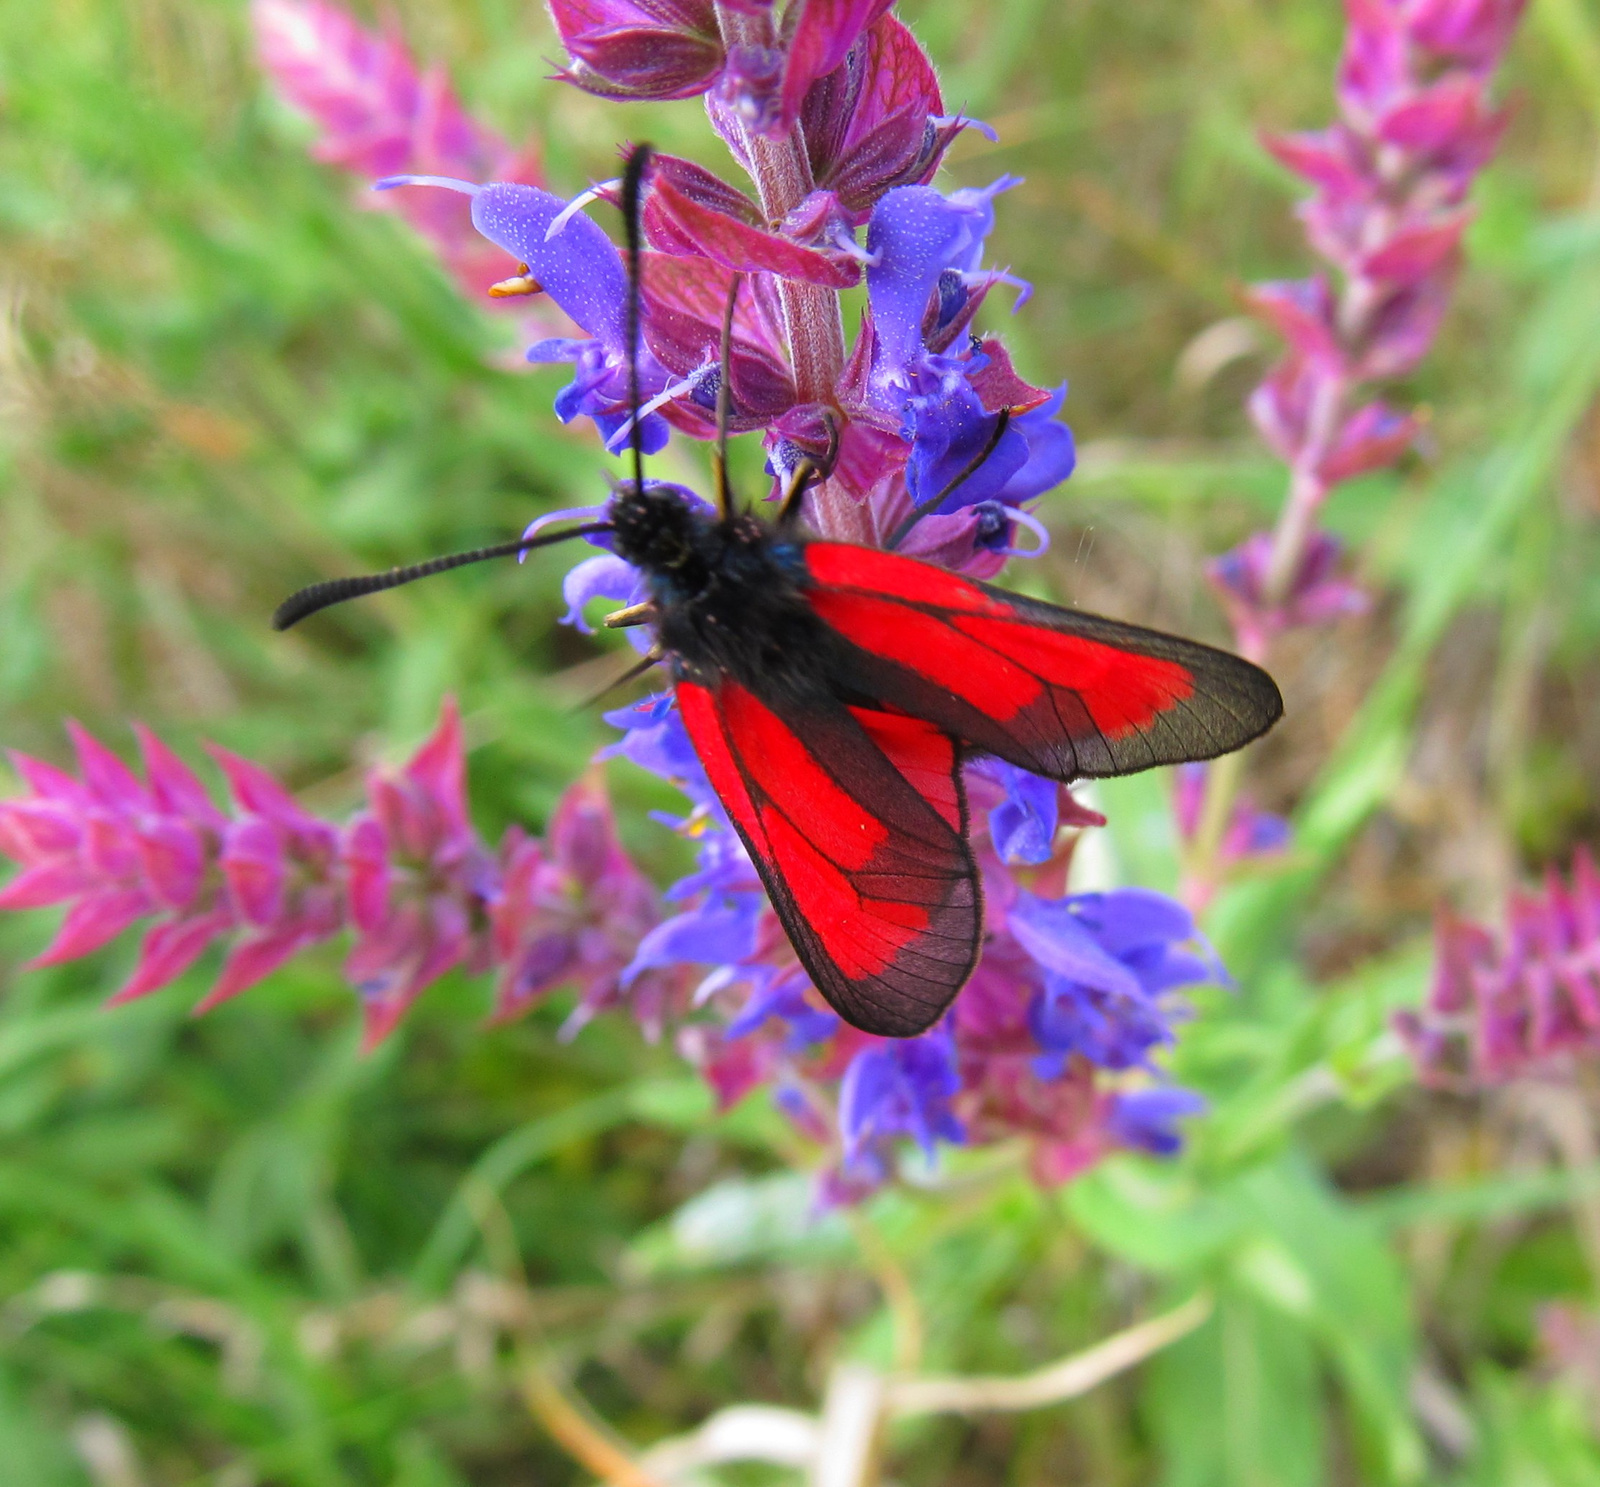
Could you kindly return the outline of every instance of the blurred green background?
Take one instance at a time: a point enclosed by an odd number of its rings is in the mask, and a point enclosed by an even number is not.
[[[528,1366],[566,1381],[639,1446],[747,1398],[814,1408],[831,1362],[855,1356],[886,1367],[918,1327],[928,1369],[1008,1373],[1036,1366],[1209,1286],[1214,1319],[1150,1364],[1074,1402],[1015,1417],[917,1419],[890,1433],[887,1478],[905,1484],[1304,1487],[1327,1483],[1600,1484],[1600,1157],[1592,1083],[1515,1087],[1470,1099],[1419,1093],[1385,1026],[1389,1010],[1421,996],[1436,902],[1491,917],[1508,887],[1600,831],[1600,154],[1600,10],[1592,0],[1536,0],[1504,79],[1517,120],[1479,195],[1468,270],[1438,349],[1403,395],[1431,410],[1428,445],[1407,468],[1342,489],[1330,514],[1380,598],[1372,614],[1284,651],[1289,721],[1253,758],[1256,797],[1298,820],[1290,862],[1222,898],[1210,923],[1241,987],[1208,995],[1176,1065],[1215,1105],[1176,1165],[1118,1159],[1060,1193],[1036,1192],[1009,1163],[955,1161],[938,1187],[886,1193],[852,1220],[801,1233],[805,1197],[762,1096],[718,1119],[681,1063],[613,1018],[559,1044],[562,997],[519,1025],[484,1031],[485,986],[457,977],[432,990],[383,1050],[364,1060],[334,952],[305,959],[199,1022],[187,1016],[213,966],[132,1007],[100,1010],[132,959],[131,942],[62,970],[15,972],[49,937],[49,914],[0,919],[0,1483],[110,1487],[491,1487],[588,1481],[517,1400]],[[306,158],[309,131],[258,77],[241,0],[0,0],[0,742],[62,761],[69,714],[126,753],[138,717],[193,759],[208,738],[268,763],[327,815],[354,808],[366,764],[404,756],[453,690],[468,717],[474,811],[486,835],[543,817],[607,730],[575,704],[611,665],[595,644],[556,626],[563,555],[455,575],[276,638],[264,618],[299,583],[491,540],[604,488],[592,435],[549,416],[557,375],[511,370],[514,327],[465,303],[403,223],[360,208],[352,182]],[[994,251],[1038,288],[1024,316],[994,315],[1032,381],[1068,379],[1083,468],[1045,507],[1057,546],[1025,582],[1087,607],[1224,640],[1200,564],[1272,515],[1284,480],[1240,412],[1273,347],[1236,322],[1240,282],[1306,273],[1291,181],[1256,144],[1256,129],[1323,122],[1343,17],[1335,0],[922,1],[901,8],[944,71],[947,99],[1000,128],[1000,147],[967,134],[950,160],[958,183],[1027,176],[1000,204]],[[405,0],[390,7],[419,55],[448,65],[471,109],[515,141],[539,140],[553,190],[607,174],[623,136],[717,161],[698,106],[615,108],[546,81],[560,46],[538,7],[509,0]],[[1101,792],[1126,878],[1170,889],[1176,873],[1163,781],[1139,777]],[[645,818],[657,788],[613,767],[627,843],[665,874],[673,843]],[[716,1481],[793,1481],[754,1467]]]

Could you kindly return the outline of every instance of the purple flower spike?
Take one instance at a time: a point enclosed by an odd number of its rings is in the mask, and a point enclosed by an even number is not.
[[[985,883],[985,937],[975,974],[939,1030],[903,1044],[870,1038],[840,1021],[810,984],[667,696],[610,715],[624,736],[612,749],[683,790],[687,814],[659,817],[693,849],[695,868],[657,899],[621,850],[596,776],[567,792],[542,842],[510,831],[495,855],[482,848],[465,813],[461,728],[452,711],[412,765],[373,776],[368,810],[336,834],[234,769],[237,809],[211,820],[178,779],[140,786],[95,756],[71,788],[123,797],[141,787],[162,807],[131,843],[70,794],[17,804],[0,827],[38,860],[8,890],[19,899],[99,897],[81,915],[91,930],[153,912],[168,916],[171,960],[212,936],[236,935],[259,969],[314,929],[318,903],[358,935],[348,972],[365,998],[370,1038],[382,1036],[426,983],[454,964],[498,973],[497,1015],[512,1015],[567,984],[579,997],[568,1033],[601,1008],[626,1002],[651,1036],[667,1023],[724,1106],[765,1084],[799,1135],[822,1148],[824,1195],[853,1202],[890,1177],[895,1144],[1028,1139],[1038,1180],[1062,1182],[1122,1146],[1170,1154],[1188,1093],[1107,1086],[1106,1071],[1148,1068],[1181,1011],[1175,991],[1221,975],[1184,910],[1156,894],[1067,895],[1075,828],[1104,822],[1052,783],[989,760],[968,768],[972,847]],[[822,538],[880,544],[983,578],[1050,540],[1031,503],[1070,475],[1076,457],[1063,396],[1024,381],[999,338],[974,330],[988,291],[1016,279],[983,263],[995,196],[1015,182],[943,194],[928,184],[965,119],[947,112],[930,60],[882,0],[550,0],[575,85],[611,98],[704,97],[708,115],[755,188],[746,192],[692,161],[657,154],[644,184],[640,410],[628,407],[625,276],[617,249],[581,209],[616,192],[611,182],[567,202],[477,162],[453,114],[446,147],[371,164],[444,189],[385,199],[462,215],[524,268],[504,294],[545,293],[588,337],[540,341],[529,358],[573,364],[557,414],[592,418],[613,450],[638,415],[651,451],[674,429],[709,440],[723,391],[733,433],[761,430],[777,495],[803,459],[820,475],[805,495],[805,519]],[[1357,15],[1370,35],[1346,68],[1353,124],[1278,148],[1326,194],[1307,222],[1341,267],[1385,288],[1354,341],[1333,282],[1264,289],[1259,303],[1291,340],[1293,366],[1264,392],[1258,416],[1311,479],[1345,478],[1396,456],[1412,426],[1380,401],[1346,399],[1354,384],[1421,352],[1436,325],[1459,228],[1459,199],[1408,203],[1386,236],[1351,236],[1372,183],[1373,142],[1424,158],[1436,181],[1460,181],[1499,126],[1478,88],[1446,75],[1406,85],[1407,39]],[[587,631],[586,605],[639,598],[638,577],[600,541],[566,578],[567,622]],[[1462,59],[1491,27],[1408,0],[1405,20]],[[868,305],[853,347],[844,340],[839,292],[866,278]],[[1238,588],[1265,615],[1285,606],[1245,561]],[[718,362],[725,306],[736,282],[726,389]],[[259,0],[287,11],[315,0]],[[388,59],[373,75],[404,81]]]

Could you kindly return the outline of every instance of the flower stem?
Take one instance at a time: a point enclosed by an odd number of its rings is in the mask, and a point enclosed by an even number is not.
[[[781,277],[777,281],[795,377],[798,401],[831,404],[845,357],[844,333],[837,293],[829,289]],[[804,140],[798,122],[776,138],[757,132],[730,110],[728,118],[739,129],[739,152],[750,173],[769,224],[779,224],[815,187]],[[770,14],[747,14],[720,3],[715,9],[724,45],[770,48],[776,42]]]
[[[845,365],[846,347],[839,295],[833,289],[780,277],[776,281],[795,382],[797,403],[836,407],[838,381]],[[726,122],[739,132],[736,154],[752,176],[763,212],[770,224],[778,224],[813,191],[815,184],[804,140],[798,123],[776,138],[758,133],[729,109]],[[808,499],[812,523],[818,531],[833,538],[872,544],[874,532],[866,505],[842,492],[831,479],[812,486]],[[726,46],[772,47],[776,40],[770,13],[750,14],[718,2],[716,9],[720,33]]]
[[[1110,1336],[1091,1347],[1034,1372],[1016,1377],[936,1376],[890,1380],[886,1404],[890,1413],[897,1416],[947,1411],[962,1412],[985,1410],[1020,1411],[1038,1408],[1078,1396],[1139,1363],[1201,1326],[1212,1315],[1213,1299],[1203,1291],[1175,1309]]]
[[[1288,490],[1275,527],[1262,590],[1262,608],[1267,614],[1288,602],[1330,487],[1318,471],[1337,435],[1351,388],[1343,376],[1328,374],[1317,388],[1307,425],[1305,442],[1291,466]],[[1221,853],[1244,774],[1243,751],[1219,758],[1208,767],[1200,819],[1188,857],[1186,897],[1193,907],[1204,904],[1222,883]],[[1238,637],[1239,651],[1248,659],[1263,667],[1268,663],[1271,637],[1266,625]]]
[[[644,1470],[581,1405],[565,1393],[542,1363],[531,1357],[524,1359],[518,1377],[519,1389],[529,1410],[551,1436],[575,1460],[609,1487],[665,1487],[659,1478]]]

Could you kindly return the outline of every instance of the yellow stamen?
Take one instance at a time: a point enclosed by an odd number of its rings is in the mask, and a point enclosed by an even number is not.
[[[489,287],[488,292],[491,297],[502,298],[532,295],[542,292],[542,285],[528,274],[528,265],[520,265],[519,275],[494,283]]]

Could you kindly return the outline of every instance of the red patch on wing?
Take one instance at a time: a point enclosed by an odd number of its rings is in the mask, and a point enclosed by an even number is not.
[[[678,681],[675,693],[686,728],[711,784],[735,823],[747,831],[760,832],[760,820],[737,762],[732,755],[722,724],[716,700],[706,687],[686,681]]]
[[[885,826],[862,808],[815,759],[795,732],[747,691],[734,685],[723,687],[725,727],[740,740],[740,755],[745,770],[760,793],[777,803],[804,840],[816,847],[841,869],[866,868],[890,834]],[[763,822],[770,813],[763,809]]]
[[[762,818],[774,856],[799,911],[823,942],[841,974],[853,981],[884,972],[929,924],[929,910],[921,905],[873,900],[870,913],[863,896],[840,868],[799,832],[785,816],[770,806],[762,808]]]
[[[1102,643],[1012,620],[959,616],[949,621],[955,628],[1055,686],[1079,693],[1098,728],[1113,737],[1148,726],[1158,714],[1193,695],[1193,682],[1187,669],[1175,662],[1132,653]]]
[[[990,753],[1051,778],[1109,777],[1165,764],[1218,757],[1262,734],[1282,713],[1282,699],[1268,674],[1239,657],[1183,639],[993,589],[912,558],[846,544],[813,541],[803,548],[810,580],[805,592],[818,618],[846,643],[838,659],[839,694],[925,721],[967,750]]]
[[[872,654],[891,655],[913,666],[925,679],[956,694],[998,720],[1009,720],[1043,696],[1043,686],[1035,676],[1001,656],[984,643],[957,632],[946,618],[919,610],[893,599],[836,590],[815,590],[811,595],[814,611],[846,639]]]
[[[910,784],[957,831],[963,830],[962,805],[956,782],[957,743],[938,728],[922,719],[853,707],[849,711]]]
[[[855,589],[915,603],[982,614],[1005,615],[1006,607],[965,578],[922,562],[877,549],[818,540],[805,545],[806,566],[815,582],[832,587]]]

